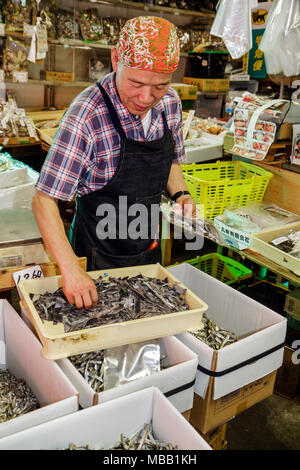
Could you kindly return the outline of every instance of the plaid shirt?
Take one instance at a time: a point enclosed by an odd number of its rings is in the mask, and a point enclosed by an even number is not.
[[[71,200],[75,194],[84,195],[100,189],[108,183],[117,169],[120,155],[120,137],[110,120],[109,113],[97,85],[92,85],[75,98],[64,115],[47,156],[36,185],[37,189],[55,198],[63,200]],[[175,143],[175,152],[174,161],[185,162],[185,157],[181,124],[182,109],[181,102],[176,91],[171,88],[159,103],[152,108],[152,119],[146,140],[141,120],[130,113],[120,100],[115,87],[115,74],[111,73],[100,81],[114,105],[127,138],[139,141],[151,141],[161,138],[164,131],[162,113],[164,109],[169,128],[172,132]]]

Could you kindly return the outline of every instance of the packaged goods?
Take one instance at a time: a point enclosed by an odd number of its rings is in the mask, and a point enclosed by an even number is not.
[[[40,0],[39,3],[39,16],[41,19],[43,24],[45,24],[47,28],[47,35],[49,39],[55,39],[56,37],[56,30],[55,26],[58,3],[58,0]]]
[[[63,39],[75,39],[79,40],[83,38],[81,38],[80,28],[77,17],[73,18],[73,14],[63,10],[59,10],[57,14],[56,29],[56,34],[58,39],[62,38]]]
[[[23,27],[24,23],[31,24],[32,18],[32,14],[35,12],[36,15],[36,2],[32,0],[6,0],[3,7],[3,12],[5,20],[6,26],[6,31],[23,31]]]
[[[78,21],[83,39],[89,41],[98,41],[102,39],[104,31],[103,28],[102,19],[98,15],[97,9],[89,9],[78,13],[77,15]]]
[[[8,37],[6,42],[6,46],[4,51],[3,62],[3,69],[5,70],[5,74],[7,78],[13,78],[13,72],[23,71],[27,71],[27,67],[28,47],[23,43],[21,41],[15,40],[10,37]]]

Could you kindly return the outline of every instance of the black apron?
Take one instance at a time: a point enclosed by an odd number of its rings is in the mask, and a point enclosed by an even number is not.
[[[107,106],[111,121],[120,136],[121,142],[121,149],[118,167],[112,179],[102,188],[89,194],[76,198],[76,213],[71,227],[70,240],[75,254],[80,257],[87,257],[87,271],[148,264],[160,262],[161,250],[159,242],[155,249],[150,249],[157,231],[159,218],[159,205],[162,192],[166,187],[174,155],[175,143],[171,132],[168,128],[166,118],[163,112],[164,134],[162,138],[152,141],[146,142],[127,139],[115,109],[109,97],[103,87],[97,83]],[[140,238],[134,239],[129,235],[143,230]],[[144,218],[139,219],[140,213],[138,209],[142,206]],[[107,232],[110,226],[110,233],[106,239],[102,234]],[[138,224],[138,220],[143,220],[142,227]]]

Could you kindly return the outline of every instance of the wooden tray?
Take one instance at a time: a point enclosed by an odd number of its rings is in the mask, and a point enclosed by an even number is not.
[[[55,324],[49,321],[42,321],[31,300],[30,294],[42,294],[46,292],[53,292],[61,286],[61,275],[48,278],[22,281],[18,285],[25,309],[29,316],[43,345],[43,355],[49,359],[57,359],[87,352],[119,346],[176,334],[191,330],[199,329],[203,327],[201,322],[203,313],[209,306],[188,289],[186,293],[186,300],[190,307],[190,310],[112,324],[65,333],[62,323]],[[95,271],[87,273],[95,280],[100,274],[108,279],[110,276],[117,277],[133,276],[140,274],[161,279],[168,278],[170,282],[174,281],[183,286],[175,277],[159,264],[138,266],[102,271]]]
[[[271,229],[252,236],[252,241],[251,250],[255,251],[272,260],[278,264],[288,269],[294,273],[298,276],[300,276],[300,260],[295,257],[290,255],[279,249],[269,244],[269,242],[276,238],[286,235],[292,230],[295,231],[300,231],[300,221],[295,223],[286,225]]]

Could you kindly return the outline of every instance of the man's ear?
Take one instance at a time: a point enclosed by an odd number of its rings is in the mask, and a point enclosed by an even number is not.
[[[113,48],[111,51],[111,59],[112,67],[114,72],[117,72],[118,63],[119,61],[117,52],[116,48]]]

